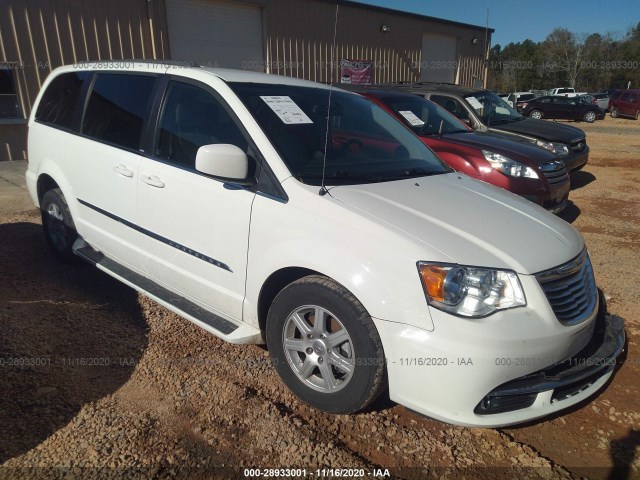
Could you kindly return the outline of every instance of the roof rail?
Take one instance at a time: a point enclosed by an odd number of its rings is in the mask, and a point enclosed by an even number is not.
[[[123,62],[130,63],[157,64],[171,65],[187,67],[202,67],[202,65],[192,61],[187,61],[167,59],[166,60],[160,59],[150,59],[126,58],[124,59],[112,59],[90,60],[83,60],[75,62],[77,64],[88,64],[111,63]]]
[[[180,66],[197,67],[202,67],[202,65],[196,62],[184,60],[162,59],[120,59],[116,60],[109,60],[113,62],[122,61],[140,63],[159,64],[163,64]]]

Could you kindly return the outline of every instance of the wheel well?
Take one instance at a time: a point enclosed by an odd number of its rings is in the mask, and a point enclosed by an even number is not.
[[[59,188],[58,184],[57,184],[53,178],[46,174],[42,174],[38,179],[37,184],[37,193],[39,202],[41,201],[44,194],[48,191],[55,188]]]
[[[288,267],[279,270],[271,274],[267,279],[263,285],[260,292],[258,302],[258,317],[260,329],[264,332],[266,328],[267,317],[271,304],[279,292],[288,285],[297,280],[306,276],[319,274],[319,272],[300,267]]]

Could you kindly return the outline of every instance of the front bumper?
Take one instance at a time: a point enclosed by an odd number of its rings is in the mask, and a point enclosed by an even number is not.
[[[564,401],[586,390],[603,378],[608,378],[616,365],[616,360],[624,349],[625,337],[623,322],[619,317],[602,316],[598,318],[592,339],[586,347],[576,355],[560,363],[501,385],[481,400],[473,411],[480,415],[492,415],[529,407],[534,404],[540,394],[549,397],[547,392],[551,392],[550,400],[551,404]]]
[[[412,410],[448,423],[466,426],[499,427],[530,421],[563,410],[588,398],[601,388],[613,374],[614,362],[624,343],[622,322],[613,317],[605,317],[597,322],[598,305],[589,317],[577,325],[563,325],[557,320],[537,282],[531,276],[521,275],[521,280],[527,296],[528,306],[496,313],[486,318],[472,320],[455,317],[430,308],[435,328],[431,332],[413,326],[374,319],[387,357],[390,399]],[[606,335],[602,335],[600,325],[604,321]],[[609,339],[598,344],[598,338]]]
[[[569,153],[566,157],[561,157],[565,164],[567,169],[570,173],[581,169],[585,166],[588,161],[589,155],[589,148],[586,144],[584,148],[581,152],[573,152]]]
[[[540,205],[551,213],[558,214],[566,208],[570,189],[570,182],[568,181],[563,183],[550,186],[549,191],[548,191],[540,195],[520,195],[524,198]]]

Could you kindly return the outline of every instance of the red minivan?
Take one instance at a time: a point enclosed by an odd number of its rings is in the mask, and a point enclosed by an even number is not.
[[[611,100],[609,109],[611,117],[615,118],[621,116],[628,116],[636,119],[640,118],[640,89],[629,89],[625,90],[622,90],[617,98]]]
[[[521,142],[499,134],[475,132],[460,120],[436,104],[420,96],[400,92],[377,90],[364,90],[358,92],[401,120],[409,127],[445,162],[454,169],[475,178],[508,190],[540,205],[556,214],[565,208],[570,188],[570,181],[564,163],[547,150],[526,142]]]

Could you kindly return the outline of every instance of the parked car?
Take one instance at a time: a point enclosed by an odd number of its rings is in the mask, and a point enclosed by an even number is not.
[[[596,104],[601,108],[606,111],[608,111],[609,107],[610,97],[605,93],[593,93],[589,94],[592,99],[592,103]]]
[[[564,163],[547,150],[528,143],[512,140],[503,135],[488,133],[475,132],[458,119],[436,104],[419,96],[400,92],[377,90],[361,90],[362,95],[373,101],[405,123],[410,128],[444,161],[451,167],[472,177],[508,190],[540,205],[552,212],[557,213],[564,209],[570,188],[570,181]]]
[[[477,131],[487,131],[509,135],[517,139],[522,139],[546,148],[562,159],[570,172],[580,170],[588,162],[589,150],[584,132],[576,127],[538,120],[525,117],[512,108],[496,95],[487,90],[471,88],[448,84],[426,83],[390,85],[380,85],[376,87],[416,93],[440,105]]]
[[[44,236],[54,256],[67,261],[78,256],[220,338],[235,343],[266,343],[275,370],[294,393],[316,409],[345,414],[363,409],[388,387],[390,398],[422,414],[461,425],[497,426],[527,421],[569,408],[596,394],[610,378],[625,339],[622,321],[603,312],[584,238],[573,226],[514,194],[452,171],[420,139],[384,110],[359,95],[309,81],[252,72],[124,61],[105,63],[103,69],[80,65],[57,68],[46,79],[29,118],[27,186],[35,204],[41,209]]]
[[[605,111],[590,100],[584,96],[578,97],[550,96],[543,96],[527,102],[522,107],[522,114],[537,119],[547,118],[550,119],[566,119],[590,122],[603,119],[605,115]]]
[[[583,95],[588,92],[577,92],[574,88],[570,87],[561,87],[559,88],[555,88],[550,90],[548,94],[549,96],[553,96],[560,95],[567,97],[575,97]]]
[[[510,105],[513,108],[517,108],[518,102],[524,102],[532,99],[536,97],[537,95],[531,92],[515,92],[508,95],[506,99],[506,103]]]
[[[617,98],[611,100],[610,111],[611,116],[614,118],[621,116],[628,116],[636,119],[640,118],[640,89],[631,89],[627,90],[622,90]]]

